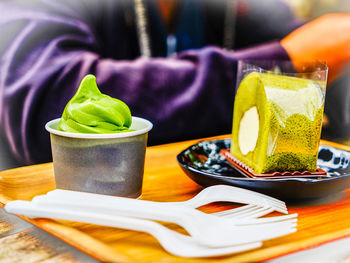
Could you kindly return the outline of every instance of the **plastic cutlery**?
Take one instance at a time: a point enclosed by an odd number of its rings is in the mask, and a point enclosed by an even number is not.
[[[31,217],[51,218],[75,221],[120,228],[125,229],[145,232],[155,237],[166,251],[172,254],[183,257],[210,257],[230,254],[260,247],[263,244],[260,242],[256,242],[227,247],[215,248],[201,246],[192,238],[169,229],[158,223],[152,221],[126,217],[92,213],[91,211],[68,208],[61,208],[45,207],[26,201],[12,201],[5,206],[5,210],[9,213],[19,214]],[[286,231],[278,233],[282,236],[290,233],[291,232]]]
[[[224,185],[214,185],[216,186],[211,186],[204,189],[195,196],[187,201],[177,202],[169,202],[169,203],[188,206],[192,207],[197,208],[204,205],[215,202],[232,202],[246,204],[254,205],[262,207],[271,207],[275,211],[283,213],[288,214],[286,206],[284,202],[275,198],[259,193],[245,189],[240,188],[232,186]]]
[[[96,213],[133,217],[163,221],[175,223],[185,228],[192,237],[199,243],[206,246],[215,247],[229,246],[246,243],[270,239],[276,237],[275,233],[279,233],[279,231],[294,231],[297,219],[291,219],[279,222],[270,223],[266,225],[256,224],[245,226],[239,226],[240,219],[236,219],[236,224],[234,224],[235,220],[218,217],[208,214],[203,213],[195,209],[186,206],[172,205],[168,203],[161,203],[110,196],[63,190],[55,190],[50,192],[45,196],[38,196],[33,199],[33,203],[48,207],[69,207],[77,209],[80,208],[88,210],[92,210]]]

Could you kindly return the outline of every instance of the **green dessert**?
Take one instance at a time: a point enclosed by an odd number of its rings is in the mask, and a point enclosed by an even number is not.
[[[131,125],[132,119],[129,107],[122,101],[101,93],[97,86],[95,76],[91,75],[87,75],[82,80],[76,93],[66,106],[59,123],[59,129],[66,132],[83,133],[113,133],[130,131],[129,128]]]
[[[241,82],[236,93],[234,109],[231,154],[250,167],[257,173],[266,173],[278,171],[315,171],[317,167],[317,158],[324,104],[324,96],[322,90],[324,83],[320,83],[307,79],[286,76],[269,73],[259,73],[253,72],[246,76]]]

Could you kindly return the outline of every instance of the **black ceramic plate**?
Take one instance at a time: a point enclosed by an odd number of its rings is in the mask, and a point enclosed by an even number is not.
[[[329,146],[325,145],[321,145],[319,149],[318,166],[327,172],[327,177],[323,178],[283,178],[279,179],[247,178],[242,175],[239,171],[230,166],[226,159],[219,154],[220,149],[229,149],[231,141],[229,138],[224,140],[202,141],[189,147],[180,153],[177,157],[178,162],[186,174],[194,181],[203,186],[207,186],[219,184],[224,184],[231,185],[248,189],[270,195],[283,200],[299,200],[312,199],[324,197],[344,190],[350,186],[350,152]]]

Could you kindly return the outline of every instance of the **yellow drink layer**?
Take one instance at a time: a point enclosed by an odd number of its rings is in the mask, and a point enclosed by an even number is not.
[[[231,152],[234,156],[253,169],[256,173],[267,173],[277,171],[315,171],[317,167],[317,157],[320,138],[324,103],[324,94],[322,90],[325,84],[307,79],[286,76],[269,73],[255,73],[248,74],[241,82],[236,93],[234,109]]]

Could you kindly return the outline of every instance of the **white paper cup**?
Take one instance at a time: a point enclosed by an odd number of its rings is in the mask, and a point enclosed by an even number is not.
[[[145,119],[136,117],[132,117],[132,124],[130,128],[135,131],[119,133],[100,134],[72,133],[58,130],[58,124],[61,119],[55,119],[47,123],[45,127],[50,134],[55,179],[57,188],[77,191],[136,198],[141,195],[144,168],[144,164],[148,133],[153,127],[152,123]]]

